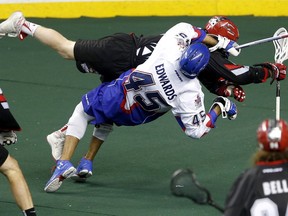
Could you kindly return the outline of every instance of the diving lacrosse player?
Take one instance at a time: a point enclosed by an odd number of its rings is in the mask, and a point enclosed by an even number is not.
[[[28,35],[33,37],[52,48],[56,51],[64,58],[76,61],[77,68],[82,72],[100,73],[102,81],[109,81],[118,77],[121,73],[142,63],[150,56],[155,46],[162,35],[138,37],[134,34],[128,34],[122,33],[109,36],[95,40],[82,40],[72,41],[66,38],[58,32],[52,29],[30,22],[24,18],[23,14],[19,11],[14,13],[5,21],[0,24],[0,32],[3,36],[7,35],[18,37],[23,40]],[[240,52],[234,49],[229,49],[231,44],[239,39],[239,31],[237,27],[231,20],[226,17],[220,16],[214,16],[206,24],[204,30],[210,35],[217,39],[216,43],[205,43],[211,48],[211,56],[207,66],[198,77],[200,81],[211,93],[226,97],[234,97],[237,101],[241,102],[245,100],[246,96],[245,92],[240,85],[244,85],[252,83],[264,83],[269,78],[280,80],[285,78],[286,74],[286,66],[282,64],[265,63],[261,65],[253,66],[245,66],[236,64],[228,60],[230,54],[237,56]],[[67,125],[47,136],[47,140],[51,147],[52,151],[52,155],[55,160],[59,159],[62,153]],[[85,156],[79,165],[79,170],[84,166],[91,164],[92,157]],[[90,148],[89,154],[94,155],[93,151]],[[98,145],[94,147],[98,150]],[[89,173],[92,173],[89,167]]]
[[[57,162],[56,168],[52,176],[43,189],[47,192],[54,192],[59,189],[64,179],[71,177],[76,171],[70,160],[79,142],[85,133],[88,123],[96,125],[109,124],[112,130],[112,124],[119,126],[133,126],[151,122],[155,120],[166,113],[171,110],[177,121],[186,135],[192,138],[198,139],[209,132],[214,126],[219,115],[229,119],[235,119],[237,115],[237,109],[235,104],[228,99],[223,97],[217,97],[206,115],[204,104],[204,94],[197,76],[207,65],[210,57],[210,53],[206,45],[200,43],[205,39],[206,35],[204,31],[198,29],[187,23],[179,23],[167,31],[158,43],[152,54],[146,62],[137,67],[121,74],[119,78],[111,82],[107,82],[92,90],[83,96],[81,102],[76,106],[74,111],[68,122],[68,126],[62,156]],[[99,139],[98,137],[107,137],[111,130],[103,129],[95,127],[93,134],[93,138]]]

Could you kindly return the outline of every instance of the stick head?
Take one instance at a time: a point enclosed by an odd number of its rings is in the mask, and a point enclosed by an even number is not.
[[[274,59],[276,63],[282,63],[286,60],[288,59],[288,38],[286,37],[278,40],[274,40],[273,42],[275,49],[275,54]],[[287,35],[287,31],[284,27],[280,27],[274,34],[274,37],[282,36],[283,35]]]
[[[211,199],[210,194],[205,188],[201,187],[197,180],[196,179],[195,175],[192,170],[188,169],[179,169],[174,172],[171,179],[170,186],[171,191],[173,195],[181,197],[185,197],[190,199],[196,203],[199,204],[209,204],[209,203]]]

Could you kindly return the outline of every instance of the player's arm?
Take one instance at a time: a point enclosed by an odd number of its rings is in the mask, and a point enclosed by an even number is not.
[[[242,49],[236,49],[235,47],[239,46],[238,45],[236,42],[225,37],[219,35],[215,36],[216,35],[209,35],[217,40],[217,43],[213,45],[209,48],[210,52],[213,52],[217,50],[222,49],[226,51],[228,53],[234,56],[238,56],[240,54],[241,50]]]
[[[219,96],[228,97],[232,97],[236,100],[240,102],[242,102],[245,100],[246,96],[246,94],[244,90],[241,86],[234,83],[228,82],[226,80],[222,80],[218,82],[217,87],[214,93],[218,95]]]
[[[198,109],[198,111],[194,113],[177,113],[172,110],[172,111],[175,116],[177,121],[186,135],[192,138],[198,139],[208,133],[211,129],[215,127],[216,122],[219,116],[222,116],[222,118],[227,118],[230,120],[234,120],[237,116],[237,108],[235,104],[227,98],[221,97],[217,97],[214,101],[208,113],[206,114],[203,108]]]
[[[203,43],[209,46],[209,47],[214,46],[219,42],[213,37],[207,34],[206,35],[203,40]]]
[[[274,63],[264,62],[266,63],[256,64],[253,66],[257,67],[261,67],[264,73],[264,77],[261,81],[261,82],[265,82],[268,77],[270,77],[272,79],[270,83],[271,84],[272,84],[274,80],[279,80],[277,81],[284,80],[286,77],[286,69],[287,69],[286,65],[279,63]]]
[[[42,43],[46,45],[54,50],[61,56],[66,59],[70,60],[74,60],[74,51],[75,41],[70,40],[57,31],[53,29],[44,27],[44,26],[37,25],[35,28],[35,33],[34,31],[33,37],[40,41]],[[21,27],[25,29],[25,26]]]
[[[200,36],[201,42],[205,44],[209,47],[210,52],[214,52],[214,51],[219,49],[223,49],[227,52],[234,56],[238,56],[239,55],[241,50],[236,49],[235,47],[239,46],[238,45],[236,42],[229,39],[225,37],[219,36],[215,37],[206,33],[205,31],[201,29],[202,30],[196,30]],[[200,40],[198,39],[196,40],[198,40],[197,42]],[[195,38],[194,41],[195,43]],[[200,35],[199,33],[200,31]]]

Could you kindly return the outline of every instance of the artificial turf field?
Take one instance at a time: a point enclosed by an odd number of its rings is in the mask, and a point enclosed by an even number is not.
[[[64,60],[52,50],[30,37],[22,42],[14,38],[4,38],[0,40],[0,62],[1,68],[0,85],[9,103],[12,112],[22,127],[22,131],[18,133],[18,144],[7,147],[11,154],[19,161],[31,191],[38,215],[48,216],[88,216],[92,215],[111,216],[212,216],[221,215],[213,207],[194,204],[190,199],[173,197],[170,192],[169,185],[172,173],[179,168],[193,168],[201,184],[209,189],[215,201],[223,206],[227,192],[233,181],[241,171],[251,165],[250,158],[256,147],[256,129],[263,118],[275,118],[275,83],[270,86],[269,81],[263,84],[244,86],[247,98],[244,102],[238,104],[238,118],[234,121],[218,118],[217,127],[206,136],[199,140],[190,139],[183,133],[170,112],[154,122],[136,127],[116,127],[102,147],[94,162],[93,176],[85,183],[76,183],[66,179],[58,192],[48,194],[42,189],[51,176],[50,169],[54,165],[46,139],[47,135],[65,124],[84,93],[100,84],[98,75],[90,74],[82,74],[78,72],[73,61]],[[149,35],[162,33],[175,24],[182,21],[189,22],[196,26],[204,26],[210,17],[117,17],[101,19],[86,18],[72,19],[29,19],[32,21],[59,31],[72,40],[81,39],[95,39],[118,32],[132,32]],[[284,17],[274,18],[262,18],[249,16],[231,17],[240,30],[240,44],[272,36],[279,27],[287,27],[288,18]],[[243,49],[239,57],[230,57],[235,62],[247,65],[269,61],[274,62],[274,47],[272,43],[268,43]],[[5,178],[0,175],[0,216],[16,216],[21,214],[15,203]],[[89,126],[86,135],[81,141],[72,160],[75,166],[87,150],[93,127]],[[288,85],[286,80],[281,83],[281,117],[288,120]],[[207,110],[209,109],[214,96],[203,88]]]

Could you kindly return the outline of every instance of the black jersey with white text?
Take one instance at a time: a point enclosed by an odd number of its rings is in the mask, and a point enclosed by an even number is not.
[[[283,216],[287,215],[288,195],[288,163],[281,161],[275,161],[271,163],[259,164],[254,167],[245,171],[237,178],[229,192],[226,199],[225,210],[225,216]]]

